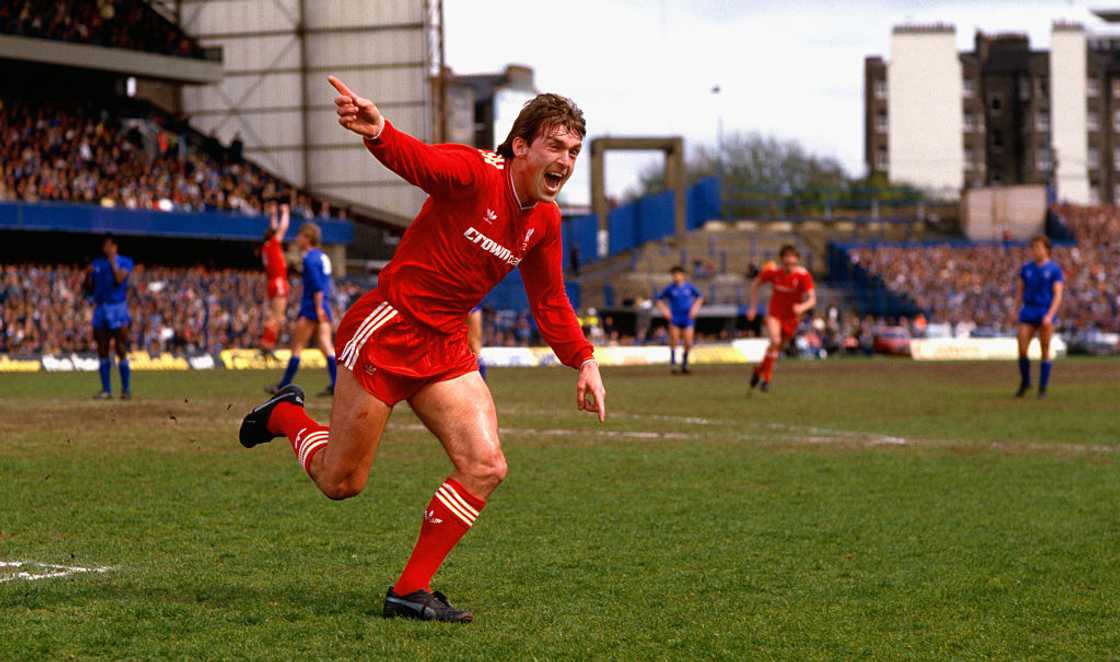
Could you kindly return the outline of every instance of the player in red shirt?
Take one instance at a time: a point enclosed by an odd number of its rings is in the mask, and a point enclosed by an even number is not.
[[[329,499],[345,499],[357,494],[365,487],[383,430],[395,404],[404,400],[442,444],[454,467],[426,507],[418,541],[402,574],[385,596],[383,616],[461,622],[473,620],[472,613],[453,608],[442,594],[431,591],[430,580],[448,553],[468,531],[507,472],[493,401],[467,340],[466,313],[514,268],[519,266],[538,328],[561,362],[579,372],[576,387],[577,407],[605,419],[605,392],[592,348],[585,338],[564,290],[559,210],[554,201],[573,170],[586,131],[582,113],[568,98],[542,93],[525,105],[497,154],[460,145],[426,145],[394,127],[371,102],[331,77],[340,125],[359,135],[375,159],[430,195],[404,235],[389,265],[381,272],[378,287],[358,300],[342,319],[337,335],[339,369],[329,428],[311,419],[303,410],[304,392],[292,384],[251,412],[243,421],[239,438],[246,448],[287,435],[303,469]]]
[[[260,343],[261,351],[267,355],[271,355],[276,345],[286,312],[287,303],[290,287],[287,276],[287,269],[282,242],[289,226],[290,218],[290,209],[288,204],[280,205],[278,219],[276,203],[272,203],[269,208],[270,222],[269,228],[266,232],[261,252],[267,279],[267,288],[268,302],[266,308],[266,319]]]
[[[813,281],[810,273],[800,263],[799,253],[793,245],[787,244],[781,247],[779,255],[781,266],[768,264],[752,283],[748,318],[753,321],[757,314],[758,291],[763,284],[771,283],[772,291],[764,323],[770,342],[764,361],[754,368],[750,384],[752,389],[761,384],[760,391],[768,391],[774,365],[780,354],[783,345],[793,338],[802,315],[816,305],[816,299]]]

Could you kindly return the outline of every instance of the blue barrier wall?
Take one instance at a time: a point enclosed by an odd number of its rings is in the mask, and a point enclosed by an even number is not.
[[[250,241],[259,241],[268,225],[268,217],[214,212],[168,212],[111,208],[89,205],[66,203],[26,203],[0,202],[0,230],[45,231],[129,235]],[[323,244],[349,244],[353,238],[353,229],[349,221],[322,219],[313,219],[322,229]],[[301,221],[294,218],[286,239],[294,239]]]
[[[571,248],[578,245],[581,264],[592,262],[598,259],[598,218],[593,214],[566,218],[562,224],[563,261],[565,270],[569,269]]]
[[[612,210],[608,216],[608,255],[615,255],[632,249],[642,244],[675,234],[674,196],[671,190],[643,197]],[[707,221],[721,217],[721,196],[719,178],[711,177],[699,181],[686,191],[686,219],[688,230],[697,229]],[[569,265],[570,246],[577,244],[580,248],[581,262],[585,264],[598,259],[598,231],[597,218],[592,214],[565,219],[563,235],[565,268]]]
[[[482,305],[487,308],[498,310],[525,310],[530,308],[522,277],[519,269],[515,269],[486,295]],[[566,282],[565,287],[569,299],[574,309],[579,309],[581,288],[578,283]]]

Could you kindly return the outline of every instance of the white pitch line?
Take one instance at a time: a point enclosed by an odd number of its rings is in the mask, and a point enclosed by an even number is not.
[[[0,578],[0,583],[18,580],[33,581],[43,579],[62,577],[84,573],[103,573],[113,569],[111,567],[105,566],[84,567],[80,566],[69,566],[28,561],[0,561],[0,568],[20,568],[25,567],[42,569],[50,572],[33,573],[25,571],[17,572],[11,575]]]

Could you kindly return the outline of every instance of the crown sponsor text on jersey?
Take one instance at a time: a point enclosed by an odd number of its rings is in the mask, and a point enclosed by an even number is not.
[[[480,232],[472,226],[464,232],[464,237],[479,247],[484,251],[490,253],[499,259],[512,266],[516,266],[520,263],[521,259],[513,255],[512,251],[502,246],[492,239]]]

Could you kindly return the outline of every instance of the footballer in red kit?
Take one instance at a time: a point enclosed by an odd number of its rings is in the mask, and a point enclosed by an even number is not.
[[[287,302],[290,290],[282,241],[288,229],[290,220],[290,210],[287,204],[279,205],[279,216],[276,204],[272,203],[269,208],[270,216],[270,225],[266,232],[261,254],[267,278],[267,294],[266,317],[260,345],[261,351],[270,356],[276,345],[286,314]]]
[[[800,263],[799,251],[792,245],[788,244],[781,247],[779,255],[780,265],[768,264],[752,283],[748,318],[753,321],[757,314],[758,293],[762,285],[770,283],[772,290],[764,325],[770,342],[764,359],[753,371],[750,384],[752,389],[758,386],[764,392],[769,390],[774,364],[777,360],[784,344],[793,339],[802,315],[817,304],[812,276]]]
[[[520,267],[532,311],[542,335],[563,363],[577,371],[576,407],[605,419],[605,391],[591,345],[585,338],[564,289],[559,210],[554,201],[573,171],[586,130],[582,113],[569,98],[543,93],[526,103],[502,145],[494,152],[458,145],[428,145],[395,128],[373,103],[331,76],[339,124],[357,135],[375,159],[429,196],[379,279],[378,287],[357,300],[343,317],[336,336],[339,370],[329,427],[312,420],[303,409],[304,392],[292,384],[249,413],[243,421],[239,440],[247,448],[287,435],[301,466],[327,498],[344,499],[358,494],[366,484],[381,436],[394,405],[404,400],[442,444],[454,467],[425,508],[418,541],[401,575],[385,594],[383,616],[461,622],[473,620],[471,612],[452,607],[444,595],[431,589],[431,580],[446,556],[472,526],[507,472],[493,401],[468,342],[465,317],[513,268]]]

